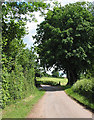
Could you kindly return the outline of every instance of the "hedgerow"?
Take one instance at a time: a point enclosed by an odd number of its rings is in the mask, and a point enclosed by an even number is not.
[[[2,107],[3,109],[6,105],[10,105],[12,103],[18,102],[16,101],[24,98],[29,94],[27,93],[33,93],[34,91],[35,86],[34,85],[34,76],[35,72],[34,74],[34,69],[32,68],[26,71],[27,72],[27,76],[24,76],[23,69],[21,66],[22,65],[19,65],[15,67],[15,70],[14,70],[10,73],[7,72],[7,70],[3,70],[2,73],[2,93],[3,91],[2,98]]]
[[[90,102],[93,102],[92,99],[94,96],[94,78],[90,78],[92,79],[86,79],[78,80],[72,87],[72,89],[73,91],[78,93],[84,96],[90,100],[92,101]]]
[[[33,51],[32,46],[30,49],[26,48],[26,44],[23,41],[23,39],[28,33],[26,25],[26,22],[30,20],[26,15],[27,13],[29,17],[30,15],[31,20],[32,21],[36,21],[35,17],[31,14],[35,11],[37,11],[41,9],[46,9],[47,5],[48,7],[50,6],[45,4],[47,3],[39,2],[33,2],[31,6],[31,3],[19,2],[2,2],[1,6],[2,8],[2,41],[0,41],[2,45],[0,48],[0,49],[2,48],[2,101],[0,101],[2,104],[2,108],[3,108],[7,105],[11,104],[11,103],[23,98],[29,94],[33,93],[34,91],[35,86],[34,85],[34,77],[35,73],[34,70],[36,65],[35,62],[36,56],[34,53],[34,49]],[[23,17],[25,14],[25,18]]]

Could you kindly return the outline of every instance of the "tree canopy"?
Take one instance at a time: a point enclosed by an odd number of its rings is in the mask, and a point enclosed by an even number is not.
[[[2,101],[0,100],[3,104],[2,103],[2,108],[3,108],[13,102],[16,102],[16,100],[21,99],[25,97],[29,94],[33,93],[35,88],[34,81],[35,74],[36,60],[36,56],[31,46],[31,49],[25,48],[26,44],[24,44],[23,39],[23,37],[27,34],[27,30],[25,26],[27,21],[30,21],[29,17],[27,16],[31,17],[31,21],[36,21],[36,20],[33,14],[34,11],[39,11],[42,13],[44,9],[47,9],[47,4],[40,1],[41,2],[2,2],[2,90],[3,94],[2,97]]]
[[[72,3],[74,4],[65,5],[63,8],[61,5],[57,6],[54,7],[53,10],[49,10],[46,16],[45,15],[45,19],[39,26],[38,24],[37,33],[34,37],[36,39],[35,44],[37,43],[37,53],[39,54],[39,58],[41,62],[42,66],[46,67],[48,68],[54,66],[52,65],[57,66],[57,69],[63,69],[67,74],[68,79],[70,84],[73,84],[79,77],[80,73],[85,71],[91,64],[92,52],[94,45],[94,17],[90,10],[88,10],[88,7],[86,3],[84,2],[83,2]]]
[[[59,77],[59,71],[57,71],[53,70],[52,72],[52,76],[55,77]]]

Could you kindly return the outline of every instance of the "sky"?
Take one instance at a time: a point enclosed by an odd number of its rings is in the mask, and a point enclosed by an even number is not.
[[[36,34],[37,23],[38,24],[40,24],[44,19],[44,18],[39,16],[40,13],[39,12],[35,12],[35,17],[37,18],[38,22],[34,23],[36,22],[30,22],[32,23],[29,22],[28,21],[26,26],[29,27],[28,30],[29,34],[24,37],[24,43],[27,43],[27,46],[25,47],[29,48],[33,45],[34,41],[32,37],[32,36]],[[65,5],[69,3],[73,3],[79,1],[83,1],[81,0],[58,0],[59,3],[60,1],[62,5]],[[86,1],[93,2],[94,0],[83,0]],[[47,0],[47,2],[48,2],[48,1]]]
[[[33,45],[34,41],[32,37],[32,36],[36,34],[37,25],[41,23],[44,19],[44,18],[39,16],[40,13],[38,12],[36,12],[34,13],[36,18],[38,22],[30,22],[32,23],[28,22],[27,23],[26,27],[28,27],[28,33],[30,33],[23,38],[25,44],[26,42],[27,46],[26,47],[30,49],[31,46]],[[61,3],[62,7],[63,6],[70,3],[74,3],[78,1],[85,1],[94,2],[94,0],[57,0],[57,1]],[[53,69],[52,67],[51,71],[46,72],[49,74],[51,74],[51,72]],[[47,4],[49,1],[47,0]],[[62,73],[62,71],[59,72]],[[56,0],[54,0],[52,0],[54,1]]]

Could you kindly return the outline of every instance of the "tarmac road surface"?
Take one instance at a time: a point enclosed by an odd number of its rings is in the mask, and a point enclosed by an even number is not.
[[[57,87],[46,85],[42,85],[43,89],[47,90],[46,91],[45,95],[43,96],[33,108],[27,117],[28,118],[92,118],[92,112],[91,112],[81,105],[74,100],[69,97],[65,92],[58,87],[56,86]]]

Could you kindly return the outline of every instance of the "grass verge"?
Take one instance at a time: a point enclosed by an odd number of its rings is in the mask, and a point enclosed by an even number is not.
[[[78,93],[73,91],[72,88],[73,87],[66,89],[65,88],[65,92],[71,97],[83,105],[85,105],[85,107],[89,109],[93,112],[94,112],[94,103],[93,102],[89,102],[91,101],[89,100],[84,96]],[[91,99],[92,99],[92,98],[91,97]]]
[[[40,98],[44,95],[45,91],[40,91],[37,89],[36,89],[34,94],[33,95],[28,97],[29,98],[26,98],[16,103],[6,107],[2,112],[3,112],[3,118],[25,118],[31,110],[35,103],[37,103]]]

